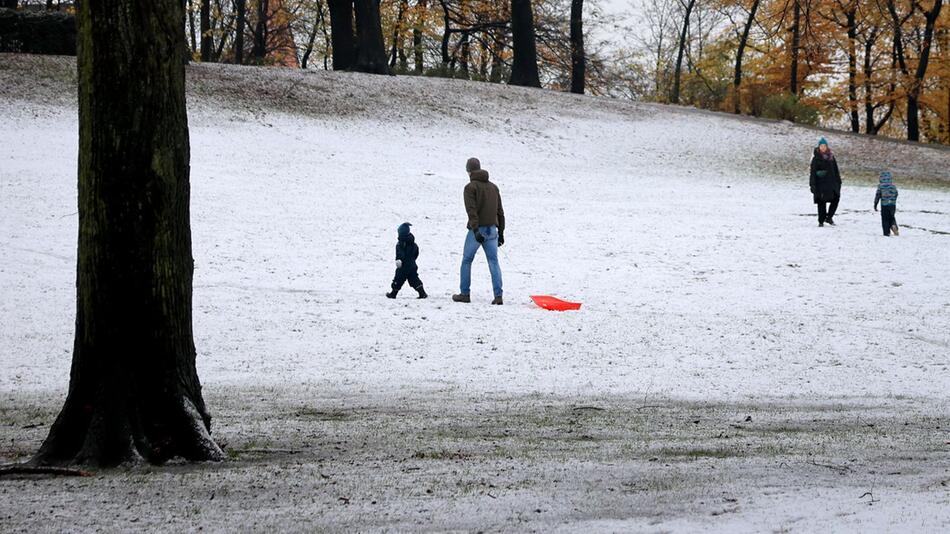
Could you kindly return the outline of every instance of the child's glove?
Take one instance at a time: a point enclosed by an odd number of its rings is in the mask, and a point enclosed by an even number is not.
[[[402,267],[402,260],[398,259],[394,261],[396,262],[395,263],[397,268],[398,269]]]
[[[824,177],[827,175],[827,171],[823,170],[819,170],[815,172],[818,177]]]
[[[504,245],[505,241],[503,232],[499,232],[498,245],[500,247]]]
[[[481,244],[482,243],[484,243],[485,239],[485,237],[477,228],[473,230],[475,237],[476,241]]]
[[[878,210],[878,208],[876,204],[874,206],[874,211],[877,212]]]

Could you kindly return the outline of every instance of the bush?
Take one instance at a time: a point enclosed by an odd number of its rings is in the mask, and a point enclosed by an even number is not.
[[[769,118],[789,121],[802,124],[817,125],[819,116],[818,111],[815,107],[804,103],[795,95],[785,93],[781,94],[771,95],[766,98],[763,105],[762,116]]]

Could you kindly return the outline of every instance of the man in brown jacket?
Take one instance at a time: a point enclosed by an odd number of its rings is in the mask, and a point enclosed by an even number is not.
[[[485,251],[491,276],[494,295],[493,305],[503,305],[502,276],[498,259],[498,248],[504,244],[505,218],[499,188],[489,181],[489,173],[481,168],[479,160],[471,157],[466,164],[466,169],[469,173],[470,181],[464,188],[464,202],[468,218],[468,231],[464,245],[460,277],[460,293],[452,296],[454,302],[470,302],[471,266],[479,247]]]

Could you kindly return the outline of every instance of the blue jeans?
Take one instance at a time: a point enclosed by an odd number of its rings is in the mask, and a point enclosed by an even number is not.
[[[503,293],[502,286],[502,277],[498,257],[498,230],[496,226],[482,226],[478,229],[485,238],[484,242],[480,244],[476,241],[473,230],[468,231],[464,245],[460,277],[460,293],[466,295],[470,294],[471,278],[471,267],[479,247],[483,248],[488,262],[495,297],[501,297]]]

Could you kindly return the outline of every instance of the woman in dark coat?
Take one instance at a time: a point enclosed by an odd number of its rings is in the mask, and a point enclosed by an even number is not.
[[[840,199],[841,179],[836,160],[830,148],[826,139],[822,137],[814,151],[810,167],[810,188],[814,201],[817,205],[819,226],[824,226],[824,222],[834,226],[833,218]]]

